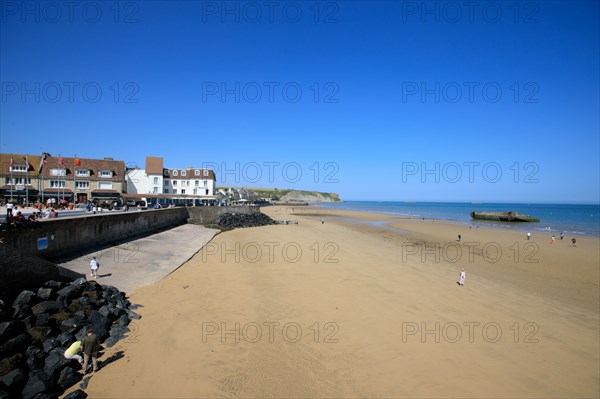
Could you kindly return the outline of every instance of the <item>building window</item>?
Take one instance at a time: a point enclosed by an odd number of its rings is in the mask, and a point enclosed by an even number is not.
[[[199,182],[197,179],[195,182],[195,186],[198,187],[199,186]]]
[[[207,188],[205,191],[206,196],[207,195],[209,194],[209,190]]]
[[[204,176],[208,176],[208,170],[203,170],[203,174]]]
[[[27,172],[27,169],[26,165],[14,165],[9,168],[9,170],[12,172]]]
[[[185,189],[182,189],[181,192],[181,194],[185,194]]]
[[[51,176],[65,176],[66,172],[66,169],[62,168],[52,168],[50,171]]]
[[[112,178],[113,176],[113,172],[109,170],[100,170],[100,172],[99,173],[101,178]]]
[[[196,195],[197,195],[197,190],[195,187],[193,190],[193,194]]]
[[[177,189],[173,189],[173,194],[177,194]]]
[[[153,193],[156,194],[158,193],[158,187],[156,186],[154,187],[153,188]]]
[[[173,186],[177,186],[177,181],[175,180],[173,180]]]
[[[159,178],[158,177],[154,177],[154,183],[155,185],[159,183]]]
[[[169,184],[169,180],[164,180],[164,184],[167,185]]]
[[[200,170],[195,170],[195,174],[196,176],[200,176]]]
[[[186,171],[182,171],[181,174],[182,176],[186,176]]]
[[[79,177],[88,177],[90,175],[90,171],[86,169],[76,169],[76,176]]]
[[[169,190],[165,188],[163,191],[164,194],[168,194],[169,192]]]
[[[207,180],[205,180],[203,181],[204,187],[207,187],[208,183]]]
[[[75,184],[75,188],[80,190],[89,189],[90,185],[89,181],[76,181]]]
[[[112,182],[99,182],[99,187],[97,188],[107,190],[112,190]]]
[[[178,176],[178,171],[177,170],[173,170],[173,176]]]
[[[24,183],[24,178],[14,178],[13,176],[12,183],[14,185],[23,185]],[[9,177],[8,176],[5,180],[6,184],[11,184],[11,181]],[[27,184],[30,185],[31,185],[31,178],[27,178]]]
[[[66,187],[66,182],[63,180],[50,180],[50,187],[53,188],[62,188]]]

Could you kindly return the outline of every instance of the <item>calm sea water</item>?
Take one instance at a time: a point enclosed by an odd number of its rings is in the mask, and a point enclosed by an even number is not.
[[[490,226],[517,230],[546,232],[556,234],[562,231],[567,235],[579,235],[600,236],[600,205],[570,204],[534,204],[512,203],[483,203],[479,204],[465,203],[417,202],[419,203],[364,201],[349,201],[340,203],[323,203],[318,205],[325,208],[345,210],[364,211],[393,215],[421,218],[430,218],[454,221],[483,226]],[[540,219],[540,223],[515,223],[472,220],[470,216],[470,211],[510,211],[522,213]]]

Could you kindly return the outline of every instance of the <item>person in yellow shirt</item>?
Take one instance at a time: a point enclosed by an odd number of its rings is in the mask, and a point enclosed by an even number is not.
[[[83,364],[83,359],[81,355],[78,354],[81,353],[82,349],[82,345],[81,341],[76,341],[65,351],[64,356],[67,359],[73,359],[77,360],[80,364]]]

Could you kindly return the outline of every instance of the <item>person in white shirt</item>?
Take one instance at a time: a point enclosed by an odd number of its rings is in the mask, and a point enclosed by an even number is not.
[[[7,221],[12,215],[12,213],[14,205],[13,206],[12,202],[8,202],[6,206],[6,215]]]
[[[460,273],[458,284],[461,286],[464,286],[465,278],[466,278],[466,274],[464,269],[463,267]]]
[[[96,259],[96,257],[93,257],[90,263],[91,275],[95,280],[97,277],[97,271],[99,267],[99,263]]]

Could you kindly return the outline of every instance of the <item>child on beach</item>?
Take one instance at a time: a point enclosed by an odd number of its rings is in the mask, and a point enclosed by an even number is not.
[[[465,281],[466,275],[464,268],[462,268],[462,269],[459,276],[459,281],[457,283],[458,285],[463,286]]]
[[[551,238],[551,244],[555,244],[556,240],[555,236],[553,235]]]
[[[90,263],[91,275],[95,280],[97,277],[97,271],[99,267],[99,263],[96,259],[96,257],[93,257]]]

